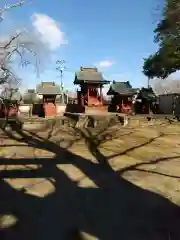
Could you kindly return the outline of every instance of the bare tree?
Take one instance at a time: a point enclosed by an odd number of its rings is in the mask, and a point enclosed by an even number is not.
[[[10,37],[0,37],[0,87],[2,92],[8,92],[8,104],[10,103],[9,98],[14,95],[14,91],[19,85],[21,81],[17,74],[13,71],[13,65],[18,62],[22,67],[26,67],[30,64],[35,64],[36,69],[38,74],[38,64],[39,62],[37,56],[36,49],[36,42],[34,42],[28,33],[25,29],[21,30],[16,30],[14,34]],[[19,1],[13,4],[8,4],[6,0],[4,7],[0,8],[0,25],[4,20],[4,14],[5,12],[17,7],[21,7],[28,2],[23,1]],[[5,102],[6,94],[1,96],[1,102]],[[8,119],[9,113],[6,111],[7,114],[6,119]],[[9,105],[5,107],[9,110]]]
[[[13,71],[10,63],[14,60],[16,61],[17,59],[17,55],[20,59],[20,62],[22,66],[26,66],[26,65],[31,63],[25,59],[24,56],[25,53],[30,53],[34,56],[36,55],[32,48],[31,49],[33,42],[28,39],[25,36],[26,31],[24,29],[19,31],[16,30],[12,37],[0,37],[0,85],[5,84],[14,83],[18,83],[19,79]],[[17,1],[16,3],[12,4],[8,4],[6,0],[5,3],[4,7],[0,8],[0,18],[1,24],[4,19],[4,13],[9,10],[18,7],[25,5],[28,2],[22,1]]]

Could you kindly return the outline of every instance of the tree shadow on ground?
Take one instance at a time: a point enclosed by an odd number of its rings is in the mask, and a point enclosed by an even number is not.
[[[109,240],[113,239],[134,240],[151,240],[180,239],[180,208],[170,201],[159,195],[136,186],[121,177],[120,173],[114,171],[109,165],[107,160],[97,148],[99,141],[91,136],[87,129],[77,131],[86,142],[89,149],[96,158],[97,164],[76,155],[54,143],[49,139],[44,139],[33,133],[20,131],[15,134],[7,133],[12,139],[27,143],[29,146],[50,151],[56,155],[50,159],[40,157],[35,159],[29,158],[20,159],[0,158],[0,165],[27,165],[36,164],[40,168],[23,170],[19,169],[4,170],[0,171],[0,215],[4,215],[11,214],[18,219],[17,223],[12,227],[6,228],[0,230],[0,239],[13,239],[17,240],[32,239],[36,240],[63,239],[67,240],[74,239],[86,239],[76,233],[83,231],[93,236],[97,239]],[[25,189],[18,190],[14,189],[4,180],[6,178],[46,178],[54,187],[55,191],[50,193],[42,198],[28,194]],[[84,175],[92,181],[96,187],[81,187],[78,180],[74,181],[64,172],[57,167],[61,164],[71,164],[75,166],[84,173]]]

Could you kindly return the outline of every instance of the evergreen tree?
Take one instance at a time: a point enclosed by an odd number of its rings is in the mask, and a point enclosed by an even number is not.
[[[162,19],[159,23],[154,31],[155,35],[154,41],[159,44],[159,48],[157,52],[145,59],[143,68],[143,72],[147,77],[151,78],[156,77],[165,78],[172,73],[180,69],[180,0],[166,0],[163,10]]]

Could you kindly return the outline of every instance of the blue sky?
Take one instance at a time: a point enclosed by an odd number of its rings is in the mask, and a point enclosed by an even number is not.
[[[58,73],[55,71],[56,67],[55,63],[57,59],[62,59],[66,60],[66,65],[68,69],[64,72],[64,86],[69,90],[73,89],[74,72],[78,70],[81,66],[89,67],[96,66],[103,72],[104,77],[110,80],[124,81],[129,80],[135,88],[147,84],[147,79],[142,73],[143,58],[154,52],[157,47],[153,42],[153,30],[155,26],[157,18],[157,13],[155,9],[157,5],[157,0],[151,0],[124,1],[116,0],[93,0],[89,1],[77,0],[67,0],[63,1],[57,0],[34,0],[31,4],[12,10],[5,15],[5,19],[0,30],[5,35],[13,32],[15,27],[28,29],[30,34],[34,32],[39,39],[45,44],[43,44],[48,50],[44,54],[43,59],[50,58],[52,61],[44,63],[39,77],[37,77],[35,71],[31,68],[27,68],[20,71],[20,75],[23,79],[22,84],[22,88],[33,88],[41,81],[54,81],[59,82]],[[15,0],[9,0],[9,4],[15,2]]]

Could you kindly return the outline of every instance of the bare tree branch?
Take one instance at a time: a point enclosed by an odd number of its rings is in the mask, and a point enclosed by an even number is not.
[[[33,34],[33,32],[29,33],[25,28],[19,31],[15,30],[15,33],[10,37],[0,37],[0,86],[5,85],[19,85],[20,80],[14,72],[13,69],[14,64],[18,63],[20,67],[26,67],[31,64],[35,69],[37,75],[39,76],[40,66],[42,67],[42,62],[49,60],[47,56],[49,53],[46,45],[41,42],[37,35]],[[16,3],[7,5],[7,2],[4,7],[0,9],[0,18],[3,12],[7,11],[15,7],[21,6],[30,2],[22,1],[17,1]],[[46,55],[46,58],[43,56]]]
[[[0,39],[0,85],[9,83],[9,77],[12,84],[12,78],[18,85],[19,81],[18,83],[19,78],[16,78],[14,73],[13,72],[11,63],[16,62],[16,57],[20,58],[20,66],[25,67],[31,64],[35,66],[38,75],[39,73],[39,69],[38,71],[40,61],[36,58],[38,58],[36,51],[39,48],[34,46],[38,43],[35,42],[33,36],[31,39],[30,37],[25,30],[20,30],[22,31],[16,31],[16,32],[12,37],[4,39]],[[23,1],[19,1],[13,4],[9,4],[5,3],[5,6],[1,9],[0,10],[0,17],[6,11],[7,11],[13,8],[21,6],[30,2]],[[31,58],[30,60],[27,58]]]
[[[11,41],[9,41],[5,44],[4,49],[8,49],[8,47],[10,47],[13,41],[17,39],[21,34],[21,32],[18,33],[9,40]]]
[[[19,1],[13,4],[8,4],[6,0],[5,3],[5,4],[3,8],[0,8],[0,21],[4,20],[3,19],[3,15],[5,12],[10,10],[11,9],[22,6],[26,4],[27,4],[27,2],[25,1]],[[29,3],[31,2],[28,2],[28,4]]]
[[[5,107],[7,107],[6,116],[5,116],[8,121],[9,111],[10,107],[12,103],[12,98],[14,95],[21,80],[14,72],[11,63],[13,63],[17,62],[17,57],[20,58],[20,65],[22,66],[26,66],[31,63],[26,58],[25,54],[28,53],[34,57],[36,58],[37,56],[35,51],[33,51],[33,47],[35,43],[29,36],[25,36],[26,31],[22,30],[20,31],[16,31],[14,35],[12,37],[0,38],[0,87],[2,87],[1,97],[1,102],[3,102]],[[4,7],[0,10],[0,21],[1,23],[3,19],[2,14],[6,11],[10,10],[10,9],[24,5],[27,2],[23,1],[19,1],[17,2],[9,5],[6,3]],[[3,98],[3,94],[4,92],[4,96]]]

